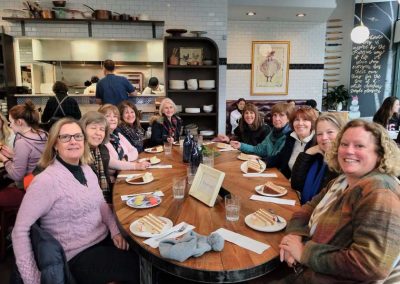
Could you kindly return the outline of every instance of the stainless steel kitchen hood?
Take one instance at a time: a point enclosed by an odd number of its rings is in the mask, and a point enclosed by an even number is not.
[[[163,40],[129,41],[99,40],[86,40],[82,39],[78,40],[40,39],[32,39],[32,46],[33,60],[42,61],[57,61],[80,62],[98,62],[106,59],[110,59],[121,62],[140,63],[144,64],[153,62],[158,63],[163,62]]]

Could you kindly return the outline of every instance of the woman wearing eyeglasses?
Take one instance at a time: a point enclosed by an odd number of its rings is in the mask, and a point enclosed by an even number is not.
[[[137,256],[132,252],[127,252],[128,244],[123,238],[120,233],[111,210],[104,199],[99,186],[97,177],[88,164],[92,161],[82,128],[78,122],[70,118],[63,118],[54,124],[49,134],[49,141],[39,164],[44,170],[33,180],[26,193],[20,208],[12,235],[17,266],[24,283],[40,283],[40,273],[36,265],[29,235],[30,227],[40,218],[40,228],[52,235],[62,246],[65,252],[69,267],[75,279],[80,283],[106,283],[114,281],[124,281],[137,284],[139,273]]]
[[[302,152],[315,145],[316,141],[314,136],[315,122],[317,118],[317,115],[314,109],[308,106],[304,107],[304,106],[297,109],[291,113],[290,121],[289,121],[292,131],[286,138],[284,146],[277,155],[266,157],[267,167],[276,167],[284,174],[286,178],[290,178],[292,169],[298,155]]]
[[[10,127],[15,134],[15,139],[13,149],[3,144],[0,148],[0,161],[4,163],[4,166],[8,176],[14,181],[16,186],[11,186],[4,189],[0,190],[0,206],[18,206],[23,196],[23,180],[24,176],[33,171],[37,164],[43,152],[47,138],[47,133],[38,128],[39,122],[39,114],[34,105],[30,100],[23,104],[12,107],[9,112]]]

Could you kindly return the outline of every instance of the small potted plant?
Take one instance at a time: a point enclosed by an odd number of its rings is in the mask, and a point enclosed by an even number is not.
[[[328,110],[334,110],[341,111],[343,107],[343,104],[347,102],[350,97],[348,90],[343,86],[345,85],[340,85],[336,87],[333,87],[329,92],[328,90],[327,96],[323,98],[322,103],[323,101],[323,106]]]

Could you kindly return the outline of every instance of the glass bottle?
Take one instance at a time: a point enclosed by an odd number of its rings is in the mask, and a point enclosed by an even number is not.
[[[189,163],[191,155],[193,142],[193,136],[188,134],[190,133],[188,132],[187,131],[183,144],[183,162],[185,163]]]

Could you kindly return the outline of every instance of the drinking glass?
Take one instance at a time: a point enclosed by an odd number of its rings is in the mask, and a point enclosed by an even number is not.
[[[197,167],[193,167],[189,166],[187,169],[187,180],[189,185],[191,185],[192,184],[197,171]]]
[[[237,221],[239,220],[240,204],[240,197],[235,195],[229,194],[225,196],[225,202],[226,216],[226,220],[231,221]]]
[[[185,192],[186,181],[184,177],[174,177],[173,180],[173,195],[175,199],[180,199],[184,198]]]
[[[203,136],[202,135],[198,135],[197,140],[197,142],[198,146],[202,146],[203,144]]]
[[[164,141],[164,151],[166,155],[170,155],[172,152],[172,143],[166,141],[165,143]]]
[[[183,143],[184,143],[185,136],[180,136],[179,139],[179,146],[182,147],[183,147]]]
[[[212,153],[208,155],[204,155],[203,158],[203,164],[208,166],[210,167],[214,167],[214,154]]]

